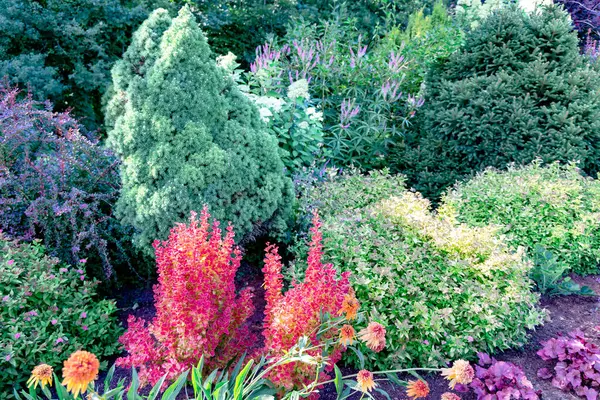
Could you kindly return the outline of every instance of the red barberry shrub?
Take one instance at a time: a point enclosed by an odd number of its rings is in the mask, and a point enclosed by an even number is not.
[[[315,212],[311,231],[311,240],[308,255],[308,266],[303,282],[293,282],[291,288],[283,294],[282,262],[276,246],[270,244],[266,250],[265,264],[263,269],[265,282],[265,297],[266,301],[264,327],[265,346],[264,353],[276,357],[293,347],[301,337],[307,336],[313,346],[317,346],[326,339],[316,334],[321,322],[321,315],[327,313],[332,316],[338,316],[345,296],[350,292],[349,273],[343,273],[338,280],[335,268],[330,264],[321,263],[322,251],[322,235],[320,231],[321,222]],[[282,389],[291,390],[313,382],[317,374],[316,365],[297,362],[284,365],[274,370],[270,377],[271,381]],[[325,355],[322,348],[310,350],[312,356],[328,356],[330,366],[339,361],[344,348],[338,343]],[[336,328],[327,333],[337,335]],[[321,379],[326,379],[327,375],[322,373]]]
[[[150,324],[133,316],[128,319],[129,328],[120,340],[130,355],[117,360],[117,365],[138,368],[141,382],[154,384],[165,374],[171,380],[198,363],[203,355],[207,370],[225,367],[229,361],[239,356],[255,341],[245,322],[254,311],[251,289],[244,289],[237,296],[234,280],[241,258],[239,248],[235,245],[233,228],[229,226],[223,238],[218,221],[214,221],[211,229],[209,221],[210,215],[206,206],[198,219],[193,212],[189,225],[177,224],[171,231],[168,240],[164,242],[154,241],[159,278],[154,290],[156,315]]]

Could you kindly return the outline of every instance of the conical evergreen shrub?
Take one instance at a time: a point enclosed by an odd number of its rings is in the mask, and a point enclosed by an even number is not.
[[[109,142],[122,159],[121,174],[123,189],[116,209],[123,219],[138,229],[133,242],[147,254],[152,254],[151,243],[157,239],[165,239],[173,223],[184,221],[191,211],[200,210],[206,203],[215,219],[232,222],[240,236],[248,235],[255,227],[268,225],[279,230],[283,229],[293,193],[290,179],[285,177],[283,164],[278,153],[277,140],[266,131],[255,107],[239,90],[225,71],[217,66],[206,39],[188,8],[184,7],[172,21],[165,10],[156,10],[136,33],[132,43],[122,59],[113,69],[113,90],[106,110]]]
[[[514,5],[496,11],[470,33],[462,50],[452,55],[446,64],[430,72],[426,81],[426,97],[418,126],[407,138],[405,153],[399,152],[395,169],[407,174],[411,185],[429,197],[436,197],[448,186],[490,166],[505,169],[508,163],[526,164],[539,157],[545,162],[576,160],[586,173],[594,175],[600,170],[600,73],[579,52],[577,37],[568,14],[560,7],[544,7],[528,15]]]

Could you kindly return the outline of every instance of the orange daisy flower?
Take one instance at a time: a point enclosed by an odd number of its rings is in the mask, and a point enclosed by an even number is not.
[[[345,314],[345,318],[350,321],[356,319],[358,310],[359,310],[360,306],[359,302],[356,298],[353,290],[346,294],[342,303],[342,307],[338,315]]]
[[[85,393],[89,384],[97,378],[99,367],[99,361],[95,355],[86,351],[76,351],[64,362],[63,373],[63,377],[64,379],[62,384],[66,386],[68,391],[77,397],[79,393]]]
[[[38,384],[40,384],[42,388],[46,385],[52,386],[52,380],[53,368],[46,364],[40,364],[33,369],[31,376],[27,382],[28,387],[34,386],[34,389],[36,389]]]
[[[340,330],[340,343],[344,346],[352,345],[353,342],[356,334],[354,329],[351,325],[345,324]]]
[[[442,368],[442,375],[446,377],[450,381],[449,385],[453,390],[456,384],[460,384],[467,385],[473,381],[475,374],[474,370],[467,361],[463,360],[458,360],[453,363],[452,368]]]
[[[428,385],[426,381],[420,380],[415,381],[409,381],[407,387],[407,395],[413,399],[424,398],[429,394],[430,390]]]
[[[442,393],[440,400],[461,400],[459,396],[453,393],[447,392],[443,394]]]
[[[363,391],[361,392],[367,393],[373,390],[377,385],[374,380],[374,376],[373,376],[372,372],[366,370],[362,370],[358,372],[357,377],[358,390]]]
[[[376,322],[371,322],[367,327],[359,332],[359,337],[371,350],[375,352],[379,352],[385,348],[386,342],[385,333],[386,335],[386,329],[380,324]]]

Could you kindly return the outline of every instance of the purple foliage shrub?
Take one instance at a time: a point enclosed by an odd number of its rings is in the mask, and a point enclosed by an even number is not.
[[[572,389],[578,396],[585,396],[587,400],[594,400],[598,399],[600,383],[600,349],[594,344],[587,341],[583,333],[578,329],[565,336],[560,336],[542,343],[543,347],[536,353],[545,361],[556,361],[553,374],[549,368],[543,368],[538,371],[538,377],[545,379],[552,379],[552,384],[559,389],[567,391]]]
[[[486,354],[478,352],[479,362],[475,369],[475,378],[470,385],[477,396],[478,400],[508,400],[512,399],[535,400],[539,399],[541,392],[534,390],[533,386],[526,376],[521,368],[511,362],[498,361]]]
[[[74,265],[81,259],[90,259],[103,267],[101,271],[90,272],[109,278],[114,273],[113,262],[128,254],[123,242],[129,235],[112,215],[112,206],[118,196],[119,188],[118,161],[114,155],[100,146],[92,136],[81,134],[78,122],[67,113],[53,113],[51,103],[34,102],[31,95],[25,96],[15,88],[0,84],[0,228],[5,233],[22,240],[42,239],[48,253]]]
[[[590,35],[598,39],[600,38],[600,2],[597,0],[558,0],[558,3],[563,4],[571,16],[576,29],[580,32],[581,37],[586,35]]]

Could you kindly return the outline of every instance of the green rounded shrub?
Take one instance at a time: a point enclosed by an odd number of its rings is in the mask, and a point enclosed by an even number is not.
[[[207,203],[211,213],[218,220],[232,222],[242,237],[258,226],[282,230],[293,198],[291,180],[285,176],[276,138],[268,133],[255,106],[239,89],[225,70],[217,66],[205,37],[188,8],[184,7],[177,18],[171,19],[165,10],[156,10],[135,34],[131,45],[121,61],[114,67],[112,97],[107,106],[107,119],[109,142],[123,161],[121,165],[122,193],[116,208],[123,220],[137,229],[133,243],[148,255],[153,255],[151,244],[156,238],[164,240],[174,223],[184,221],[190,211],[201,209]]]
[[[567,13],[559,7],[543,7],[530,15],[513,5],[495,11],[475,29],[469,32],[462,50],[451,55],[448,62],[429,73],[425,83],[426,90],[425,102],[417,128],[407,135],[406,150],[402,149],[394,163],[396,169],[407,174],[410,184],[427,197],[436,198],[448,186],[490,166],[505,169],[508,163],[527,164],[540,157],[544,162],[563,161],[580,161],[580,166],[586,173],[595,174],[600,170],[600,72],[579,53],[577,36]]]
[[[512,252],[494,227],[469,227],[431,213],[429,202],[418,194],[398,186],[391,197],[359,207],[362,191],[377,192],[371,177],[362,178],[363,187],[354,192],[348,190],[347,181],[358,183],[362,177],[353,176],[349,178],[339,177],[315,189],[308,195],[313,201],[327,203],[329,199],[339,197],[338,206],[330,203],[321,209],[325,259],[343,271],[351,271],[351,282],[358,298],[369,319],[381,321],[387,329],[387,347],[380,353],[365,352],[369,368],[377,368],[444,365],[448,361],[460,358],[473,358],[478,351],[495,352],[527,343],[527,331],[542,322],[544,315],[536,306],[539,296],[531,291],[533,283],[527,276],[532,264],[524,258],[522,251]],[[358,359],[350,354],[348,359],[358,365]]]
[[[12,397],[12,388],[22,388],[32,369],[38,364],[45,363],[58,369],[72,352],[82,349],[93,353],[100,358],[120,354],[119,336],[123,330],[117,325],[115,301],[95,300],[97,282],[89,280],[84,272],[86,260],[82,260],[78,266],[72,267],[59,263],[58,259],[46,256],[42,245],[37,241],[30,243],[17,243],[0,234],[0,366],[3,378],[0,382],[0,397],[4,399]]]
[[[582,176],[576,164],[561,165],[557,163],[544,166],[538,161],[522,168],[511,167],[505,172],[489,169],[469,181],[457,185],[444,196],[440,212],[468,225],[480,227],[490,224],[500,225],[509,243],[515,247],[524,246],[531,254],[535,249],[536,245],[540,245],[554,254],[557,262],[580,274],[598,273],[600,262],[600,181]]]

